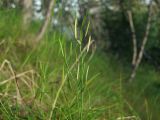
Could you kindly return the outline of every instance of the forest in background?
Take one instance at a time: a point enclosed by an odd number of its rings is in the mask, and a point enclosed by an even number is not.
[[[92,120],[96,119],[115,120],[159,120],[160,108],[160,53],[160,16],[160,0],[75,0],[0,0],[0,119],[34,119],[61,120],[65,119],[72,120]]]

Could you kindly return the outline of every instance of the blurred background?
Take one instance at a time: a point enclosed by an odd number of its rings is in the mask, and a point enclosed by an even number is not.
[[[127,12],[129,9],[134,13],[133,18],[137,40],[138,47],[139,49],[141,44],[147,22],[147,16],[148,10],[149,0],[134,0],[130,1],[124,0],[91,0],[93,1],[87,0],[80,0],[82,1],[74,0],[58,0],[52,9],[53,15],[51,22],[50,29],[58,31],[65,33],[71,40],[74,36],[73,31],[71,27],[74,23],[74,22],[77,17],[79,24],[79,28],[81,27],[86,30],[86,24],[82,26],[83,21],[90,21],[90,33],[92,37],[95,41],[98,46],[97,47],[106,51],[110,50],[114,52],[115,56],[123,58],[121,59],[126,59],[131,60],[132,52],[132,33],[130,29]],[[158,0],[154,0],[153,7],[153,14],[151,30],[148,39],[149,39],[144,52],[144,60],[145,60],[154,66],[158,69],[159,67],[159,37],[159,6],[160,2]],[[30,18],[27,19],[28,24],[31,20],[33,22],[40,21],[40,22],[44,21],[46,12],[49,5],[49,0],[29,0],[26,4],[30,9],[26,13]],[[0,5],[2,9],[22,9],[23,5],[23,0],[1,0]]]

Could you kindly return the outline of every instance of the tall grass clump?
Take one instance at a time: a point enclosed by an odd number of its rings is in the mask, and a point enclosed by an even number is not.
[[[103,108],[98,108],[91,102],[89,85],[90,87],[95,76],[89,77],[89,70],[90,68],[88,63],[89,58],[88,54],[90,47],[92,43],[91,36],[90,38],[85,46],[82,47],[83,41],[77,37],[78,32],[76,22],[75,25],[75,41],[67,42],[65,37],[57,33],[52,34],[47,34],[42,42],[35,48],[30,47],[30,49],[23,53],[19,52],[14,53],[17,49],[17,51],[22,49],[18,46],[11,45],[5,56],[2,55],[3,60],[0,69],[1,78],[0,79],[0,86],[1,91],[0,96],[1,96],[0,103],[0,115],[2,119],[82,119],[95,119],[99,117],[103,110]],[[13,43],[7,41],[7,42],[7,46]],[[6,40],[2,45],[2,46],[6,46]],[[26,48],[29,46],[21,46]],[[5,51],[6,48],[2,49]],[[14,55],[12,57],[9,55]]]
[[[92,49],[93,42],[91,37],[88,33],[89,27],[89,22],[85,33],[79,30],[78,29],[78,21],[75,19],[74,32],[74,39],[70,40],[61,33],[50,31],[46,34],[41,42],[36,45],[27,44],[26,40],[30,40],[27,38],[22,39],[19,23],[18,13],[15,13],[12,23],[9,27],[14,29],[6,28],[6,31],[0,33],[0,84],[0,119],[31,119],[58,120],[56,119],[65,120],[63,119],[72,120],[88,120],[103,119],[112,120],[119,119],[117,120],[126,119],[139,119],[138,115],[131,106],[124,98],[124,90],[122,86],[122,80],[125,75],[121,73],[121,69],[115,61],[106,57],[98,52],[93,52]],[[2,28],[8,26],[6,22],[9,18],[5,17],[1,19],[0,27]],[[15,22],[16,27],[11,26]],[[3,15],[0,11],[0,15]]]

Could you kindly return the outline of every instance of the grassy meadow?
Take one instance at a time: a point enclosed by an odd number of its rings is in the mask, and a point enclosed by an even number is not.
[[[48,30],[41,42],[37,44],[32,41],[33,37],[39,29],[39,23],[32,23],[31,27],[27,30],[22,30],[21,25],[21,13],[11,10],[0,10],[0,119],[5,120],[58,120],[158,120],[160,112],[160,74],[153,67],[146,64],[141,64],[140,68],[136,77],[133,83],[128,83],[127,79],[130,73],[130,63],[123,62],[119,60],[114,56],[97,49],[96,51],[89,50],[89,44],[83,47],[81,43],[75,39],[71,40],[61,33],[51,30],[53,31]]]

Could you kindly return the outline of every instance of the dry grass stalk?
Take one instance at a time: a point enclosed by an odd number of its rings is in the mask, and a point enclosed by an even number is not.
[[[12,76],[8,79],[4,80],[5,81],[0,82],[0,86],[7,84],[7,86],[6,90],[4,94],[2,92],[1,96],[3,96],[3,97],[8,95],[8,91],[10,90],[8,90],[11,85],[12,79],[15,83],[16,91],[16,96],[13,97],[16,97],[17,101],[17,103],[21,105],[24,104],[22,95],[21,94],[20,87],[18,81],[19,83],[19,79],[28,87],[33,94],[33,98],[35,97],[35,93],[33,89],[34,87],[38,87],[36,83],[34,81],[34,76],[35,72],[32,70],[26,71],[22,73],[18,74],[16,74],[11,64],[8,60],[4,60],[0,67],[0,72],[4,72],[3,69],[5,69],[5,65],[7,65],[10,72]],[[30,72],[32,79],[30,79],[30,77],[26,74],[29,74]],[[29,83],[30,80],[31,86]]]

